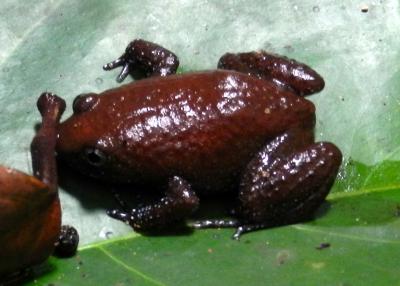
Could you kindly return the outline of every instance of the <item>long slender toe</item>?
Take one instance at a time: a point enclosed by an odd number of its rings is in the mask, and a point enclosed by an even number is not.
[[[123,67],[120,73],[117,78],[117,82],[122,82],[128,75],[130,71],[130,64],[128,63],[126,63]]]
[[[103,69],[109,71],[107,70],[111,70],[123,65],[126,63],[126,59],[125,61],[124,57],[121,57],[111,62],[104,65],[103,64]]]

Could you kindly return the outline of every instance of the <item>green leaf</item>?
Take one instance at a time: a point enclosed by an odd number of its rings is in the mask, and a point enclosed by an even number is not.
[[[400,254],[400,178],[398,173],[400,154],[400,105],[399,38],[400,10],[397,0],[365,2],[347,1],[340,3],[326,0],[316,1],[174,1],[40,0],[34,2],[8,0],[0,2],[0,131],[0,162],[5,165],[30,173],[29,143],[34,134],[34,126],[41,119],[34,105],[42,90],[50,90],[65,98],[70,105],[77,94],[92,91],[97,92],[119,85],[114,81],[118,71],[103,73],[101,66],[121,54],[127,43],[134,38],[144,38],[161,44],[178,54],[183,71],[215,68],[219,56],[228,51],[236,52],[263,49],[289,56],[309,64],[325,77],[326,87],[322,93],[310,97],[317,107],[317,139],[336,143],[345,154],[345,162],[327,203],[322,206],[315,220],[309,223],[280,227],[248,234],[239,242],[230,239],[233,230],[205,230],[192,233],[149,237],[132,233],[130,228],[105,216],[105,209],[113,205],[112,196],[103,187],[65,172],[61,181],[61,195],[64,223],[76,225],[81,235],[82,245],[78,255],[70,259],[51,258],[42,268],[43,273],[27,285],[331,285],[400,285],[398,258]],[[368,12],[360,11],[367,4]]]

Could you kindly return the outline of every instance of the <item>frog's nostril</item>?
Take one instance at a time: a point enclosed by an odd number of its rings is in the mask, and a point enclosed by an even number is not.
[[[96,166],[102,166],[106,160],[106,156],[105,155],[101,150],[94,148],[86,148],[84,152],[85,157],[87,162],[91,165]]]
[[[73,110],[75,114],[81,113],[87,111],[91,109],[97,104],[99,99],[97,94],[93,93],[88,93],[86,94],[81,94],[76,97],[73,102]]]

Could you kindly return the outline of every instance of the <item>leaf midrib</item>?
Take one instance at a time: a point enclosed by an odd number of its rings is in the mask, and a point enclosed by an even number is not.
[[[97,249],[100,251],[115,263],[119,265],[134,275],[136,275],[149,282],[159,286],[166,286],[166,284],[164,284],[154,279],[153,279],[140,271],[128,265],[116,257],[110,252],[103,247],[98,245]]]
[[[351,197],[356,196],[360,196],[369,194],[374,193],[379,193],[392,191],[398,189],[400,189],[400,184],[396,184],[392,185],[381,187],[370,188],[360,189],[356,191],[342,192],[333,193],[328,196],[327,199],[331,201],[343,198]]]

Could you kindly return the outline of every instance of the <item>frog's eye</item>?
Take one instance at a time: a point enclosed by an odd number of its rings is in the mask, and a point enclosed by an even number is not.
[[[86,148],[84,151],[84,155],[86,160],[90,165],[98,167],[103,165],[106,161],[106,156],[101,150],[94,148]]]
[[[81,113],[87,111],[91,109],[97,104],[99,99],[97,94],[93,93],[88,93],[86,94],[81,94],[76,97],[73,102],[73,110],[75,114]]]

